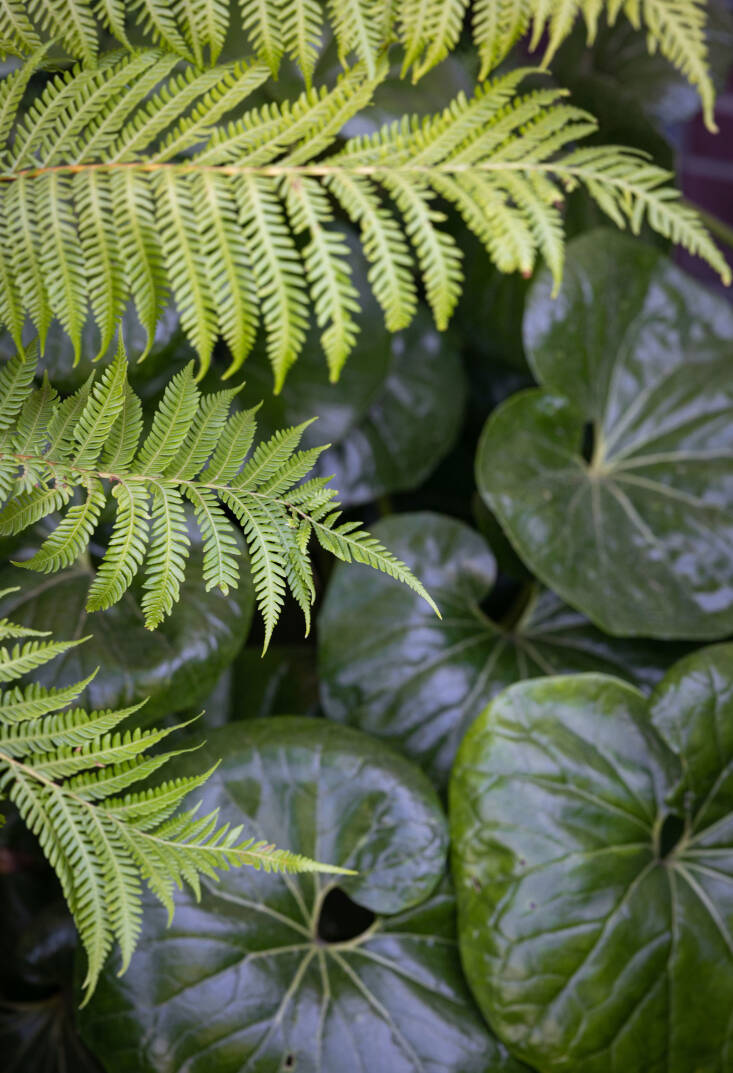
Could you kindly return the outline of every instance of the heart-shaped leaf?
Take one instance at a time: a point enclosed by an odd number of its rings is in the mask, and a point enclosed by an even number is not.
[[[48,577],[9,566],[0,569],[0,589],[16,588],[0,600],[0,616],[8,616],[22,625],[52,632],[57,639],[90,638],[37,671],[34,679],[49,687],[84,680],[100,666],[101,670],[85,689],[80,702],[92,709],[121,708],[149,698],[139,716],[145,721],[186,708],[196,708],[207,695],[223,670],[230,664],[246,639],[252,620],[254,601],[250,578],[245,569],[239,587],[225,596],[217,590],[205,591],[200,543],[194,542],[181,597],[172,615],[155,631],[146,630],[136,597],[128,593],[111,609],[90,615],[84,610],[94,568],[80,560],[74,566]],[[24,552],[15,552],[16,559],[25,557]]]
[[[459,752],[449,790],[462,958],[470,984],[488,1021],[515,1053],[544,1073],[693,1073],[730,1073],[733,1047],[733,644],[702,649],[676,664],[648,700],[628,684],[602,675],[551,678],[516,684],[495,699],[468,732]]]
[[[249,356],[244,371],[247,383],[239,399],[244,407],[264,400],[258,415],[258,428],[263,438],[279,428],[301,423],[317,414],[318,420],[306,430],[302,442],[306,448],[326,443],[332,445],[319,458],[313,473],[331,477],[344,505],[358,505],[384,494],[413,489],[423,482],[450,449],[460,429],[466,389],[463,369],[453,336],[437,332],[427,311],[421,307],[409,329],[390,337],[375,303],[372,298],[361,321],[362,331],[337,383],[330,383],[317,334],[312,332],[280,395],[271,393],[272,370],[266,357],[260,350]]]
[[[525,562],[547,585],[609,633],[674,638],[716,638],[733,631],[733,308],[703,289],[656,251],[619,234],[597,230],[570,243],[563,285],[555,301],[549,274],[540,277],[531,292],[523,325],[528,356],[542,389],[527,390],[509,399],[488,418],[477,450],[476,471],[478,487]],[[582,454],[585,423],[592,423],[594,444],[589,463]]]
[[[423,579],[441,609],[443,619],[425,613],[411,594],[398,592],[360,568],[335,569],[319,619],[319,656],[322,706],[330,718],[348,723],[395,743],[422,766],[440,786],[446,781],[459,743],[469,724],[495,693],[519,679],[569,671],[600,670],[622,675],[641,685],[651,686],[681,653],[679,646],[631,643],[608,638],[548,591],[528,590],[502,625],[489,619],[481,606],[495,584],[495,559],[483,538],[461,522],[437,514],[417,513],[390,517],[373,529]]]
[[[448,831],[442,811],[428,780],[406,760],[370,738],[319,719],[279,717],[242,723],[213,732],[198,765],[225,758],[203,790],[204,810],[220,807],[222,817],[299,852],[317,852],[323,859],[358,869],[358,875],[335,884],[331,878],[277,876],[243,870],[223,875],[219,884],[205,882],[201,904],[180,895],[173,925],[167,930],[165,915],[150,907],[146,912],[139,952],[125,977],[107,973],[81,1021],[85,1039],[114,1073],[260,1073],[290,1070],[299,1073],[378,1073],[519,1073],[519,1069],[488,1033],[466,991],[455,949],[453,899],[445,885],[435,889],[444,873]]]

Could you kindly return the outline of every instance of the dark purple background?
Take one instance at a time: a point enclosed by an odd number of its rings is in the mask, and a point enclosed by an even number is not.
[[[733,228],[733,71],[724,92],[719,93],[715,113],[719,131],[715,135],[706,130],[699,114],[681,128],[677,164],[679,179],[685,196],[694,204],[712,214]],[[733,302],[733,287],[724,288],[716,275],[703,263],[680,250],[678,260],[688,271],[725,295]],[[718,237],[718,243],[733,268],[733,250],[725,246]]]

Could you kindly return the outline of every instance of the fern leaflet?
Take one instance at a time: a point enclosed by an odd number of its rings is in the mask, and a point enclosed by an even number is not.
[[[336,557],[366,563],[408,585],[436,607],[418,580],[367,533],[351,523],[338,525],[337,493],[323,481],[302,483],[324,448],[298,450],[305,425],[283,430],[251,451],[256,427],[254,411],[230,413],[237,389],[201,396],[190,364],[169,382],[147,435],[142,438],[141,408],[127,381],[127,358],[121,345],[113,362],[86,386],[82,406],[72,422],[64,421],[64,410],[75,398],[60,401],[45,383],[35,389],[28,377],[36,361],[29,355],[19,355],[0,370],[5,383],[19,385],[4,398],[5,428],[0,434],[0,468],[9,472],[0,519],[0,534],[15,534],[54,512],[65,509],[62,519],[32,558],[18,565],[49,573],[67,566],[87,549],[103,508],[110,498],[117,506],[109,544],[88,594],[88,610],[103,610],[118,601],[140,571],[144,577],[142,603],[147,628],[154,628],[173,610],[185,573],[190,544],[185,503],[191,505],[204,542],[203,570],[206,586],[226,591],[238,581],[238,551],[234,526],[225,508],[237,518],[246,538],[257,601],[264,620],[267,647],[288,590],[303,609],[307,625],[314,593],[304,525]]]
[[[730,270],[695,214],[681,205],[667,174],[632,151],[617,147],[585,149],[579,143],[596,129],[592,117],[568,104],[558,88],[521,93],[521,81],[531,71],[519,70],[480,87],[471,99],[461,94],[440,114],[422,119],[407,117],[367,138],[339,139],[344,124],[365,107],[388,70],[385,62],[348,69],[331,88],[308,88],[294,101],[241,110],[268,72],[261,64],[238,63],[204,71],[185,66],[171,74],[169,59],[157,51],[102,56],[97,69],[78,68],[53,77],[29,110],[15,121],[6,113],[8,136],[0,155],[0,233],[12,263],[0,271],[0,317],[20,347],[25,314],[34,322],[42,347],[50,321],[57,316],[78,350],[88,312],[95,318],[105,350],[130,296],[151,339],[169,289],[205,372],[219,335],[231,348],[230,375],[242,365],[262,320],[277,391],[303,345],[310,312],[314,312],[332,379],[336,379],[356,339],[358,297],[350,276],[347,248],[338,230],[337,212],[343,212],[359,230],[370,267],[369,279],[390,328],[406,326],[415,308],[415,272],[421,278],[439,328],[446,325],[461,289],[460,253],[445,227],[441,201],[453,205],[502,271],[531,272],[538,256],[543,256],[559,281],[563,259],[562,203],[565,191],[580,183],[618,224],[638,229],[643,222],[707,260],[727,281]],[[236,105],[242,114],[226,122]]]
[[[373,76],[383,50],[396,38],[404,45],[405,65],[417,79],[457,46],[465,17],[470,14],[474,39],[480,55],[482,80],[506,55],[508,51],[530,29],[534,48],[546,34],[546,64],[580,17],[584,19],[591,40],[602,15],[612,22],[621,14],[646,31],[651,51],[658,48],[700,91],[707,123],[713,129],[714,91],[707,63],[705,0],[546,0],[397,0],[379,5],[370,0],[294,0],[281,5],[275,0],[239,0],[238,6],[223,0],[195,0],[173,5],[167,0],[135,0],[129,6],[132,17],[152,42],[199,66],[216,63],[230,28],[230,10],[234,13],[233,28],[246,39],[255,56],[276,76],[283,55],[289,54],[301,68],[308,86],[322,46],[324,22],[330,22],[343,64],[354,55]],[[2,0],[0,7],[0,54],[26,55],[51,38],[59,40],[69,55],[93,67],[98,61],[99,23],[128,48],[124,5],[117,0]]]
[[[88,1001],[114,942],[119,945],[125,972],[139,937],[142,886],[145,882],[173,916],[172,890],[188,882],[198,896],[200,874],[215,878],[218,870],[244,865],[268,871],[304,871],[345,872],[251,838],[242,838],[242,829],[219,824],[216,813],[199,817],[196,808],[180,812],[182,800],[207,779],[209,772],[130,790],[163,769],[182,750],[150,753],[177,728],[141,731],[117,729],[140,707],[95,712],[72,706],[90,679],[59,690],[15,684],[0,692],[0,797],[10,799],[35,835],[59,879],[89,961],[83,987]],[[0,644],[0,682],[13,683],[23,674],[54,659],[70,644],[37,639],[38,632],[1,620],[0,639],[21,638],[12,648]]]

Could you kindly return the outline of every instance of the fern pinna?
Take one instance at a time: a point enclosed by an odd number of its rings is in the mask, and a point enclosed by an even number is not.
[[[127,358],[121,344],[114,360],[99,377],[93,374],[77,393],[62,401],[47,381],[34,388],[35,359],[24,352],[0,369],[0,498],[0,534],[13,535],[66,506],[66,514],[32,558],[17,565],[50,573],[70,565],[85,551],[110,496],[116,503],[116,516],[108,546],[89,592],[88,610],[102,610],[120,599],[141,567],[144,575],[142,605],[147,627],[154,628],[170,612],[178,598],[190,544],[185,503],[190,503],[203,538],[203,569],[206,586],[226,592],[239,581],[239,551],[233,523],[223,508],[236,518],[246,537],[256,598],[264,619],[266,648],[288,589],[300,605],[308,626],[315,592],[308,548],[311,536],[338,558],[367,564],[410,586],[435,607],[429,595],[408,569],[356,522],[341,522],[335,492],[326,477],[303,481],[325,447],[297,451],[304,425],[280,431],[251,451],[256,432],[255,409],[230,413],[238,388],[202,395],[195,382],[192,363],[170,381],[144,439],[142,405],[127,381]]]
[[[566,192],[581,184],[616,224],[638,231],[643,223],[706,259],[728,280],[731,271],[694,211],[682,204],[666,173],[637,152],[617,147],[577,145],[597,129],[592,117],[564,101],[565,92],[553,86],[521,92],[532,70],[521,68],[454,100],[442,113],[421,119],[408,116],[368,137],[340,138],[345,123],[366,108],[388,71],[387,60],[351,67],[330,88],[306,89],[296,100],[245,107],[270,74],[266,64],[240,62],[202,71],[160,50],[105,54],[95,67],[77,67],[53,76],[25,111],[20,109],[30,77],[43,60],[43,49],[0,83],[0,237],[6,256],[0,259],[0,317],[20,349],[26,316],[32,318],[43,348],[49,324],[56,316],[79,351],[82,328],[90,309],[106,351],[130,296],[151,339],[162,307],[172,296],[205,372],[218,336],[223,337],[232,353],[231,373],[241,365],[262,323],[277,390],[303,345],[310,312],[314,312],[332,379],[336,379],[356,338],[359,296],[351,277],[348,243],[334,225],[340,213],[360,230],[371,285],[391,331],[406,327],[417,306],[416,268],[439,328],[446,327],[461,290],[461,252],[444,223],[441,202],[453,207],[477,236],[500,271],[530,273],[541,254],[559,282],[564,253],[562,206]]]
[[[150,753],[177,728],[118,731],[118,727],[141,706],[119,710],[87,711],[73,704],[90,679],[58,689],[18,684],[18,679],[81,642],[47,641],[44,634],[2,619],[0,623],[0,788],[0,798],[11,801],[34,834],[58,877],[87,955],[88,967],[83,986],[89,998],[114,942],[119,944],[124,972],[136,946],[140,928],[142,884],[146,884],[173,916],[173,890],[187,882],[198,897],[200,875],[216,878],[217,870],[242,865],[273,871],[310,871],[345,872],[253,838],[242,838],[242,829],[219,824],[216,813],[198,817],[196,809],[178,811],[184,798],[203,783],[210,773],[165,781],[133,791],[127,789],[151,778],[182,750]]]
[[[700,90],[707,124],[712,127],[714,91],[707,65],[705,0],[544,0],[397,0],[377,6],[370,0],[242,0],[235,7],[226,0],[192,0],[182,5],[166,0],[48,0],[4,0],[0,7],[0,51],[20,55],[32,51],[51,36],[61,42],[67,54],[93,65],[98,59],[100,27],[127,46],[129,15],[153,42],[198,65],[215,63],[231,31],[245,37],[253,53],[276,75],[282,56],[291,56],[309,80],[322,47],[325,24],[331,25],[342,59],[354,54],[373,75],[381,53],[392,40],[402,44],[405,70],[411,69],[416,80],[457,46],[468,15],[481,62],[480,79],[486,76],[529,29],[533,49],[546,37],[545,63],[582,16],[591,40],[602,17],[613,23],[622,14],[636,27],[644,27],[652,48],[658,48]]]

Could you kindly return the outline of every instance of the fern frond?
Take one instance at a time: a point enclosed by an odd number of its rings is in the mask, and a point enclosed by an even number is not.
[[[700,95],[706,124],[711,131],[718,131],[714,119],[715,93],[708,65],[708,56],[706,39],[707,15],[705,0],[644,0],[639,21],[638,3],[627,0],[623,10],[631,22],[638,27],[640,20],[647,32],[648,47],[652,52],[658,49],[697,89]]]
[[[322,328],[328,325],[321,337],[321,344],[326,355],[332,383],[337,381],[345,360],[355,343],[358,329],[353,316],[359,312],[359,296],[352,282],[348,262],[349,249],[344,240],[324,226],[332,217],[327,197],[317,182],[308,178],[286,179],[286,202],[292,226],[296,234],[307,233],[311,239],[302,252],[317,323]]]
[[[27,5],[21,0],[2,0],[0,7],[0,52],[4,55],[22,55],[39,48],[41,44],[38,27],[34,25],[28,16]]]
[[[288,227],[272,181],[268,178],[244,175],[236,187],[243,236],[253,270],[267,334],[268,353],[275,377],[275,392],[281,390],[287,371],[296,359],[305,339],[307,324],[307,293],[302,280],[300,258]]]
[[[72,55],[78,56],[88,63],[95,64],[98,48],[98,33],[95,17],[90,5],[76,0],[26,0],[26,8],[29,14],[37,23],[43,32],[52,38],[63,37]]]
[[[412,67],[415,80],[446,57],[454,48],[460,37],[468,0],[445,0],[440,5],[433,0],[403,0],[400,9],[400,35],[405,48],[405,56],[403,64],[403,75]]]
[[[448,323],[462,284],[460,253],[445,226],[440,200],[452,204],[501,270],[529,272],[542,255],[559,281],[563,259],[563,225],[558,207],[566,189],[580,183],[616,222],[637,229],[640,219],[705,259],[727,280],[730,270],[697,217],[681,205],[667,174],[624,148],[584,149],[579,143],[596,129],[592,117],[565,102],[563,91],[553,88],[521,93],[524,68],[481,86],[471,98],[461,93],[439,115],[406,118],[370,135],[336,143],[345,124],[368,103],[388,68],[383,58],[346,70],[331,88],[308,88],[293,101],[245,110],[247,98],[265,77],[265,65],[238,63],[207,70],[177,64],[157,51],[103,56],[95,69],[78,67],[53,77],[25,115],[10,126],[0,169],[0,238],[11,252],[8,266],[0,259],[0,316],[19,344],[26,314],[33,321],[43,347],[49,323],[56,315],[78,349],[82,327],[91,311],[106,350],[130,296],[150,339],[169,291],[205,373],[217,338],[224,337],[233,357],[227,376],[241,367],[262,322],[277,391],[303,346],[311,313],[318,324],[332,379],[336,378],[355,342],[358,296],[350,278],[348,248],[338,226],[342,212],[361,232],[372,286],[391,329],[405,327],[416,308],[416,270],[440,328]],[[430,26],[430,0],[416,0],[415,11]],[[6,120],[17,93],[6,91]],[[204,38],[189,34],[191,51]]]
[[[3,252],[10,253],[16,281],[15,300],[20,299],[35,325],[43,349],[52,314],[50,307],[48,284],[45,279],[46,264],[41,261],[41,249],[45,239],[41,223],[44,205],[36,200],[36,192],[42,193],[42,186],[21,175],[7,191],[5,209],[8,225],[8,245]],[[3,304],[8,304],[8,297]]]
[[[53,691],[34,684],[0,692],[0,795],[13,802],[57,874],[88,959],[84,988],[88,1000],[115,941],[119,945],[124,973],[137,944],[142,910],[142,889],[145,882],[173,914],[171,891],[187,882],[198,896],[200,873],[215,878],[220,870],[242,865],[273,871],[346,872],[242,835],[241,829],[219,824],[216,812],[199,818],[195,809],[175,814],[185,797],[204,782],[210,773],[139,788],[182,750],[149,753],[176,729],[119,731],[118,727],[141,706],[118,710],[89,711],[68,707],[90,680]],[[73,642],[34,641],[19,649],[0,648],[0,682],[7,682],[64,652]]]
[[[69,649],[79,642],[44,642],[35,640],[15,645],[10,648],[4,647],[0,649],[0,682],[4,683],[15,680],[38,668]]]
[[[311,530],[340,557],[348,556],[382,570],[431,599],[409,570],[353,524],[337,526],[336,493],[322,478],[302,484],[324,448],[298,449],[307,423],[278,432],[252,450],[256,427],[256,409],[229,414],[238,388],[202,396],[190,364],[169,382],[147,433],[143,436],[140,404],[127,381],[127,361],[121,345],[113,362],[72,398],[61,401],[46,383],[35,389],[28,378],[29,356],[13,359],[0,373],[13,388],[6,403],[6,430],[0,430],[0,466],[12,466],[8,499],[0,514],[0,532],[15,534],[59,510],[63,516],[33,557],[17,564],[27,569],[51,573],[71,564],[86,551],[104,507],[111,501],[117,508],[108,546],[89,591],[87,609],[101,610],[118,601],[142,571],[142,608],[148,628],[155,628],[172,610],[184,579],[190,544],[185,502],[190,502],[202,538],[205,587],[226,591],[238,584],[240,551],[235,526],[223,508],[230,508],[245,536],[258,606],[264,618],[267,647],[288,591],[296,598],[308,625],[315,592],[306,537]],[[31,640],[16,654],[19,668],[36,656]],[[27,488],[29,466],[36,486]]]
[[[480,80],[484,79],[505,57],[511,48],[530,30],[530,50],[544,42],[543,66],[547,66],[578,20],[585,21],[589,41],[593,41],[601,15],[612,23],[622,14],[633,26],[646,32],[649,51],[659,50],[699,91],[708,128],[716,131],[713,115],[715,94],[708,62],[706,34],[707,12],[705,0],[545,0],[474,0],[470,6],[474,39],[481,59]],[[402,0],[397,9],[401,38],[406,48],[405,69],[411,67],[416,79],[440,61],[456,46],[468,6],[468,0]]]
[[[72,565],[86,550],[107,500],[99,481],[89,477],[86,487],[86,494],[83,504],[71,506],[63,519],[34,555],[25,562],[26,568],[48,573],[56,572]]]
[[[147,487],[138,485],[121,478],[112,489],[112,494],[117,503],[116,517],[106,554],[90,588],[87,603],[87,611],[103,610],[118,602],[130,586],[142,563],[145,555],[149,515],[148,505],[149,492]],[[20,564],[29,569],[33,569],[32,565]]]
[[[25,353],[21,353],[4,364],[0,369],[0,431],[4,432],[13,426],[30,391],[35,372],[36,362]]]
[[[404,582],[425,598],[437,615],[441,617],[438,607],[419,584],[415,588],[415,579],[404,578],[404,565],[397,559],[375,538],[359,527],[359,523],[349,522],[336,525],[340,517],[340,512],[333,512],[320,521],[313,521],[313,531],[321,546],[345,562],[353,561],[367,565]]]
[[[193,58],[185,38],[192,35],[182,33],[178,21],[175,6],[166,0],[133,0],[129,5],[139,26],[152,37],[155,42],[185,58],[189,59]]]
[[[207,226],[201,237],[201,246],[205,259],[210,293],[217,296],[218,327],[232,354],[232,361],[224,376],[228,377],[238,370],[254,343],[259,319],[256,288],[250,259],[251,251],[240,234],[237,207],[228,177],[214,173],[203,171],[194,178],[194,202],[197,219],[205,221]]]
[[[280,5],[269,0],[239,0],[242,23],[242,27],[249,36],[257,55],[269,68],[273,76],[277,75],[280,62],[285,50],[284,32],[287,32],[282,15],[282,9]]]
[[[371,78],[375,75],[380,50],[384,47],[389,31],[389,25],[385,17],[390,11],[389,5],[384,5],[380,19],[380,5],[367,3],[363,0],[328,0],[328,8],[335,37],[338,44],[341,62],[345,66],[349,56],[352,52],[363,62]]]
[[[99,23],[128,48],[125,8],[152,42],[199,67],[215,64],[228,33],[232,13],[234,30],[245,38],[257,58],[275,75],[286,52],[297,62],[308,86],[322,46],[324,21],[330,22],[344,67],[354,54],[373,77],[381,55],[392,40],[399,37],[405,49],[405,69],[411,68],[415,80],[446,57],[458,44],[464,19],[469,11],[481,63],[480,80],[485,78],[524,34],[531,30],[531,48],[546,40],[543,65],[547,64],[581,17],[592,41],[602,14],[612,23],[621,13],[636,27],[645,29],[651,52],[658,48],[701,93],[707,126],[713,129],[714,92],[707,60],[705,0],[471,0],[390,0],[376,5],[372,0],[243,0],[231,5],[225,0],[135,0],[127,6],[116,0],[4,0],[0,5],[0,52],[26,56],[51,38],[59,40],[68,54],[93,67],[97,62]]]

